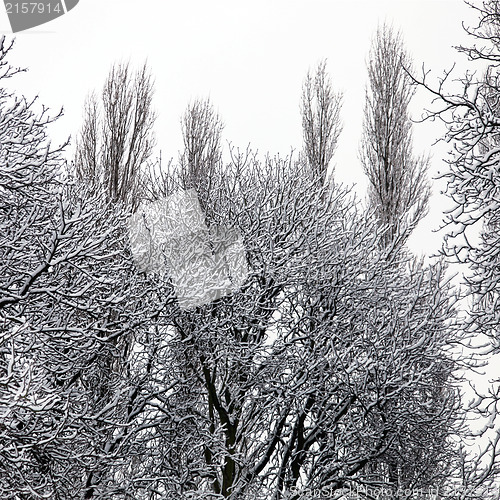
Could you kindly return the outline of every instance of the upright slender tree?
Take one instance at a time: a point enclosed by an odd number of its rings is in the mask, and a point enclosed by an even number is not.
[[[128,64],[115,64],[111,68],[99,99],[94,92],[88,98],[85,105],[84,122],[77,143],[74,163],[78,180],[83,188],[102,198],[112,211],[122,208],[128,213],[135,211],[141,200],[145,165],[151,154],[154,143],[153,125],[156,117],[152,106],[153,84],[150,72],[145,63],[135,74]],[[96,396],[95,405],[111,405],[116,396],[115,387],[118,380],[127,380],[131,373],[129,358],[136,343],[135,335],[138,331],[128,330],[126,334],[118,336],[108,341],[109,346],[122,354],[112,357],[101,357],[90,383]],[[109,454],[113,454],[116,441],[111,438],[106,426],[102,426],[103,431],[96,441],[96,446],[104,451],[102,460],[96,460],[86,472],[84,499],[102,495],[103,486],[108,481],[112,469],[107,460]],[[102,314],[109,323],[119,322],[120,309],[110,307]],[[126,225],[122,223],[120,239],[127,241],[129,237]],[[134,276],[120,275],[123,280],[131,279],[129,286],[133,286]],[[130,392],[136,400],[139,389]],[[117,286],[127,286],[126,282],[117,283]]]
[[[409,112],[409,107],[415,88],[408,73],[411,68],[411,60],[404,47],[402,37],[385,23],[377,30],[369,57],[368,68],[369,83],[366,95],[361,152],[361,160],[369,182],[369,206],[381,226],[385,227],[387,232],[384,242],[387,246],[398,236],[406,237],[427,212],[430,189],[426,176],[428,163],[426,157],[416,157],[413,150],[412,135],[412,124]]]
[[[223,128],[223,124],[218,114],[209,100],[196,100],[189,105],[181,120],[182,133],[184,144],[184,152],[180,160],[184,173],[187,178],[187,182],[194,186],[199,182],[203,180],[209,180],[211,174],[221,159],[222,152],[221,137]]]
[[[155,143],[153,128],[156,116],[153,107],[152,101],[154,90],[150,72],[146,64],[134,74],[128,64],[116,64],[112,66],[99,99],[94,92],[87,99],[84,110],[84,122],[78,138],[74,162],[78,178],[104,190],[107,198],[114,202],[121,202],[132,207],[138,205],[141,169],[150,157]]]
[[[212,193],[212,189],[222,157],[222,133],[224,126],[220,117],[208,98],[207,100],[196,100],[188,106],[181,120],[181,127],[184,144],[184,150],[180,158],[180,162],[182,174],[182,184],[184,188],[194,188],[197,193],[203,211],[210,210],[209,198]]]
[[[426,213],[431,189],[426,177],[428,161],[414,154],[412,140],[412,124],[409,112],[409,105],[416,89],[408,73],[411,69],[411,60],[404,47],[401,35],[385,24],[378,28],[371,48],[368,65],[369,83],[366,96],[361,155],[364,170],[369,179],[368,210],[373,214],[382,233],[381,243],[391,253],[396,267],[401,266],[400,259],[393,257],[406,252],[403,245],[415,226]],[[421,440],[430,443],[425,451],[419,442],[397,438],[373,471],[384,477],[396,491],[393,496],[399,498],[398,490],[421,486],[432,487],[442,483],[445,477],[442,466],[448,459],[446,441],[453,425],[453,419],[439,421],[442,426],[431,429],[420,428]],[[421,405],[439,406],[443,396],[437,387],[432,391],[422,391]],[[435,363],[429,376],[444,381],[450,376],[449,364]],[[393,402],[385,408],[388,413],[394,410],[394,406],[405,405],[406,401]],[[415,415],[415,422],[425,418],[417,407]]]
[[[329,164],[333,156],[342,127],[340,119],[340,114],[342,103],[342,94],[333,90],[332,82],[326,68],[326,59],[318,64],[314,74],[308,73],[303,83],[301,101],[302,126],[304,142],[304,154],[308,165],[320,184],[323,184],[327,176]]]

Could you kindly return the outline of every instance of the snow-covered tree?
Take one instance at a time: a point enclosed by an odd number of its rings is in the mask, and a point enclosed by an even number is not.
[[[488,362],[499,351],[500,297],[499,191],[500,187],[499,165],[500,157],[499,139],[500,129],[500,91],[498,67],[500,60],[500,5],[498,0],[486,0],[470,6],[478,16],[478,25],[465,29],[477,42],[468,47],[458,47],[459,52],[467,55],[472,68],[463,78],[451,81],[450,70],[434,83],[426,72],[418,82],[430,91],[434,98],[434,107],[428,112],[427,119],[441,119],[447,130],[444,139],[451,144],[452,148],[446,160],[447,167],[441,176],[447,183],[446,192],[452,203],[445,215],[445,223],[448,229],[443,251],[450,259],[468,265],[464,275],[464,303],[468,313],[462,329],[468,337],[467,347],[481,347],[476,356],[480,363]],[[484,489],[498,483],[500,471],[499,428],[498,412],[500,405],[498,378],[490,381],[492,385],[476,387],[477,396],[471,404],[470,413],[485,423],[482,430],[469,431],[469,436],[480,445],[479,456],[464,451],[454,482],[461,485],[461,498],[496,498],[492,489],[487,497]]]
[[[99,98],[95,93],[91,93],[87,99],[84,112],[84,122],[78,138],[74,162],[77,177],[82,181],[104,191],[109,201],[125,203],[133,208],[137,207],[141,183],[141,170],[151,156],[155,142],[153,128],[156,117],[152,102],[154,90],[150,69],[145,65],[133,74],[129,64],[114,64],[111,68]]]
[[[409,111],[409,105],[416,89],[407,72],[411,69],[411,59],[405,49],[401,34],[396,32],[388,25],[384,23],[377,31],[373,41],[368,64],[369,83],[366,94],[361,151],[361,158],[364,170],[369,180],[369,206],[381,226],[386,228],[385,244],[389,245],[396,238],[406,239],[416,225],[427,212],[430,189],[426,178],[428,162],[425,158],[416,156],[413,150],[412,123]]]
[[[401,34],[388,25],[380,25],[373,40],[368,63],[368,74],[369,82],[366,95],[361,152],[362,165],[369,181],[368,196],[368,211],[373,214],[383,234],[381,243],[396,267],[401,265],[398,255],[406,252],[404,244],[417,224],[426,213],[430,194],[430,189],[426,176],[428,163],[425,158],[416,156],[413,150],[412,127],[409,106],[415,91],[415,86],[408,73],[411,69],[411,60],[405,49]],[[418,439],[397,439],[381,460],[376,471],[384,477],[394,490],[410,490],[416,486],[437,487],[445,478],[444,457],[449,458],[443,451],[448,447],[446,441],[453,425],[453,418],[447,422],[442,418],[432,432],[424,430],[428,447],[424,450]],[[415,412],[415,421],[425,421],[427,407],[432,407],[434,398],[439,408],[442,395],[439,391],[422,391]],[[451,374],[449,365],[445,360],[441,365],[437,362],[432,365],[430,376],[436,380],[446,380]],[[426,269],[420,264],[415,264],[422,274],[432,273],[431,269]],[[398,407],[408,403],[405,397],[399,402],[394,404]],[[390,414],[394,409],[388,404],[385,410]],[[419,335],[416,331],[416,341]]]
[[[157,311],[157,306],[174,299],[169,287],[159,298],[160,285],[151,288],[135,270],[128,246],[125,215],[107,204],[103,195],[93,195],[72,180],[65,170],[60,149],[51,149],[46,127],[52,120],[45,109],[36,112],[36,103],[9,93],[3,87],[0,91],[0,419],[0,496],[5,499],[72,498],[112,498],[112,492],[124,487],[116,472],[134,461],[139,445],[131,426],[145,400],[144,377],[137,364],[139,352],[124,351],[130,339],[145,333],[145,318]],[[0,43],[1,82],[17,73],[6,61],[11,45],[3,37]]]
[[[318,65],[314,73],[308,72],[303,84],[300,107],[302,119],[303,143],[303,153],[307,164],[321,184],[326,180],[330,162],[336,149],[339,136],[342,130],[342,124],[340,118],[340,113],[342,105],[342,93],[334,91],[331,78],[327,71],[326,60],[322,60]]]
[[[425,486],[445,472],[446,468],[423,470],[417,456],[438,445],[443,464],[447,462],[449,424],[453,419],[455,392],[448,376],[454,365],[449,355],[451,302],[440,264],[426,268],[382,245],[379,225],[364,214],[346,189],[324,181],[324,172],[288,158],[259,159],[250,152],[233,151],[225,164],[216,154],[213,161],[187,164],[195,175],[195,189],[186,190],[186,163],[161,175],[147,187],[148,199],[133,198],[138,210],[131,216],[107,191],[70,177],[57,151],[49,150],[45,121],[29,103],[3,92],[0,101],[0,235],[0,281],[0,496],[9,499],[161,499],[165,498],[298,499],[316,490],[333,492],[387,484],[379,468],[395,453],[403,454],[398,463],[415,486]],[[186,131],[220,134],[219,119],[204,104],[188,118],[206,123],[185,122]],[[3,41],[0,64],[6,78],[13,73],[5,61],[9,47]],[[202,135],[192,143],[204,144]]]
[[[453,366],[446,352],[450,331],[447,324],[451,312],[447,288],[439,265],[429,268],[396,266],[381,249],[378,225],[364,217],[345,190],[328,184],[320,186],[309,166],[286,159],[266,159],[262,164],[255,156],[233,154],[231,163],[211,170],[212,204],[207,227],[234,227],[243,235],[250,272],[246,282],[236,292],[174,316],[163,326],[171,332],[169,356],[159,364],[167,363],[180,381],[174,394],[160,406],[162,419],[154,428],[158,438],[157,454],[152,459],[157,480],[151,482],[152,498],[228,498],[241,499],[298,498],[314,489],[339,493],[344,488],[387,485],[378,465],[397,450],[403,455],[400,462],[413,486],[427,486],[445,473],[445,468],[424,468],[417,458],[435,447],[444,464],[450,451],[445,437],[449,434],[456,397],[448,376]],[[168,180],[172,190],[180,183],[174,177]]]

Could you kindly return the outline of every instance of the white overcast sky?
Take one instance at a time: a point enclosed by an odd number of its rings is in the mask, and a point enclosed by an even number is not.
[[[473,25],[476,18],[474,11],[461,0],[432,0],[425,1],[395,0],[350,1],[330,0],[260,0],[244,1],[193,0],[172,2],[164,0],[80,0],[79,4],[67,14],[49,23],[17,35],[11,63],[29,68],[29,72],[16,79],[16,87],[27,96],[39,95],[40,101],[55,111],[64,106],[64,116],[52,130],[53,141],[59,143],[77,132],[81,123],[83,101],[90,90],[101,88],[111,64],[117,61],[128,61],[137,66],[147,59],[156,81],[155,106],[158,113],[156,136],[164,159],[177,156],[182,144],[179,124],[181,115],[190,101],[199,97],[210,97],[225,123],[225,139],[236,146],[245,147],[249,144],[263,154],[268,152],[285,156],[302,145],[299,103],[301,85],[307,70],[326,57],[335,88],[344,91],[343,121],[344,128],[334,160],[337,178],[348,184],[357,183],[359,193],[363,194],[366,184],[358,158],[366,80],[366,59],[377,24],[386,21],[402,31],[408,52],[412,55],[416,68],[424,64],[436,77],[458,61],[457,78],[466,66],[465,57],[457,55],[453,45],[471,43],[462,28],[462,22]],[[446,147],[431,148],[432,142],[444,132],[440,125],[427,123],[415,126],[415,150],[432,154],[431,177],[441,168]],[[443,202],[436,196],[429,216],[413,236],[412,245],[416,252],[431,252],[439,246],[440,237],[433,236],[430,230],[438,225]],[[429,101],[429,96],[420,92],[414,104],[416,117]],[[0,33],[11,33],[7,16],[2,7],[0,14]]]

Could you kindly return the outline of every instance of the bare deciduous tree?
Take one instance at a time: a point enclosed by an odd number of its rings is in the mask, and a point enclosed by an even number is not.
[[[427,212],[430,190],[426,176],[428,163],[427,158],[414,156],[412,140],[412,123],[408,108],[415,90],[407,71],[411,70],[411,61],[405,50],[401,36],[386,24],[377,30],[370,54],[368,66],[369,86],[367,90],[361,149],[361,158],[364,170],[369,180],[369,207],[373,212],[381,225],[387,228],[386,245],[390,244],[396,236],[406,237]]]
[[[140,335],[151,326],[144,311],[157,312],[156,306],[149,308],[158,298],[164,304],[174,300],[170,289],[158,283],[151,287],[148,280],[136,273],[128,248],[125,213],[106,201],[104,193],[89,193],[85,185],[73,183],[66,175],[61,149],[51,150],[46,127],[51,121],[45,109],[37,114],[34,103],[10,94],[3,87],[0,91],[0,271],[0,497],[7,499],[40,499],[111,498],[126,491],[125,480],[118,474],[133,465],[137,451],[143,442],[136,420],[153,392],[143,381],[148,377],[137,372],[146,355],[126,349],[134,335],[145,345],[149,345]],[[3,36],[0,45],[1,80],[16,74],[6,61],[10,47]]]
[[[331,79],[327,72],[326,61],[321,61],[314,74],[308,73],[302,87],[301,105],[302,123],[305,156],[311,170],[320,182],[324,183],[330,162],[333,156],[342,127],[340,119],[340,112],[342,104],[342,94],[333,90]]]
[[[219,165],[222,160],[222,148],[221,139],[224,126],[222,121],[209,99],[205,100],[196,100],[188,106],[181,120],[181,127],[184,144],[184,150],[180,158],[181,172],[182,170],[181,184],[185,189],[194,188],[197,192],[199,201],[204,212],[211,211],[210,197],[214,195],[212,191]]]
[[[426,213],[431,189],[426,177],[428,161],[423,158],[416,158],[413,151],[412,136],[412,124],[409,112],[409,106],[415,91],[415,87],[408,73],[411,69],[411,61],[406,51],[400,34],[394,32],[390,26],[385,24],[378,28],[372,45],[368,66],[369,86],[366,97],[361,154],[362,163],[369,180],[369,212],[374,214],[377,222],[384,233],[381,242],[388,252],[394,251],[398,256],[403,244],[415,226]],[[435,433],[428,434],[428,446],[425,451],[418,441],[396,439],[391,448],[380,461],[378,473],[385,477],[395,490],[408,489],[417,486],[436,487],[444,481],[446,476],[440,468],[446,462],[446,441],[454,419],[440,421],[441,427],[435,429]],[[421,406],[439,406],[442,396],[438,390],[421,392]],[[450,375],[449,365],[444,361],[443,365],[435,362],[429,375],[438,380],[446,380]],[[393,412],[393,406],[405,405],[406,401],[394,401],[385,408],[388,413]],[[425,413],[415,408],[415,422],[425,419]],[[394,265],[399,266],[400,262],[396,257]],[[394,497],[400,498],[395,491]],[[434,476],[430,471],[438,472]]]
[[[75,160],[76,172],[80,181],[91,187],[94,193],[103,193],[104,199],[111,204],[121,204],[128,210],[134,211],[140,202],[142,183],[142,169],[151,155],[154,144],[153,128],[155,116],[152,106],[153,86],[151,75],[146,65],[134,74],[131,70],[129,64],[114,64],[111,69],[103,88],[100,101],[94,92],[86,101],[84,122],[77,145]],[[127,371],[127,355],[119,357],[120,362],[111,358],[100,360],[100,375],[97,371],[92,384],[101,404],[111,404],[115,393],[112,387],[115,379],[124,375]],[[106,477],[105,467],[99,462],[94,469],[87,473],[85,498],[92,498]],[[111,342],[117,348],[129,354],[133,344],[133,334],[121,335],[119,343]],[[118,321],[119,313],[111,308],[106,314],[109,322]],[[110,438],[104,438],[104,446],[109,446]],[[124,237],[126,232],[123,226]]]
[[[209,100],[195,100],[187,109],[182,118],[181,124],[185,150],[180,160],[186,179],[186,187],[195,187],[201,182],[209,182],[212,173],[217,165],[221,160],[222,151],[221,138],[223,123]]]
[[[109,200],[133,206],[137,204],[140,181],[141,169],[150,157],[154,146],[153,126],[156,118],[152,104],[153,92],[153,82],[146,64],[133,75],[129,64],[114,64],[111,69],[102,91],[100,103],[95,94],[91,94],[86,103],[84,121],[77,145],[75,157],[75,166],[78,177],[92,184],[103,188]]]
[[[453,261],[467,264],[468,268],[464,278],[465,283],[464,298],[470,301],[465,305],[468,315],[461,326],[468,338],[467,346],[483,346],[476,358],[479,363],[493,363],[492,356],[499,351],[500,299],[500,275],[498,271],[500,259],[499,233],[500,225],[498,192],[500,188],[499,166],[500,158],[499,142],[500,132],[500,84],[498,66],[500,59],[500,3],[496,0],[486,0],[470,6],[479,16],[477,26],[465,29],[480,45],[456,47],[461,52],[467,54],[470,60],[483,62],[487,69],[478,77],[476,72],[469,72],[460,79],[454,79],[453,87],[460,81],[460,90],[448,92],[451,70],[447,71],[433,84],[428,73],[424,73],[421,79],[414,81],[425,87],[434,98],[434,108],[428,112],[427,118],[441,120],[448,128],[444,139],[452,145],[450,154],[445,160],[448,166],[441,175],[447,182],[446,193],[453,204],[445,213],[445,225],[449,228],[442,251]],[[487,385],[477,385],[474,380],[469,381],[476,395],[464,417],[467,424],[472,419],[474,427],[478,427],[477,420],[484,422],[483,429],[476,430],[465,427],[462,435],[465,442],[468,438],[478,446],[472,450],[464,446],[450,481],[460,493],[459,499],[496,498],[500,474],[499,381],[496,377]]]
[[[160,363],[169,365],[178,378],[177,392],[159,406],[161,421],[155,426],[160,453],[155,456],[157,480],[150,484],[158,493],[151,498],[169,498],[299,499],[313,490],[339,493],[362,484],[379,487],[387,485],[384,475],[371,473],[386,456],[401,448],[424,454],[433,446],[438,433],[449,434],[455,395],[445,372],[434,370],[448,359],[444,351],[450,332],[446,324],[451,313],[447,288],[439,265],[430,268],[394,266],[379,249],[380,234],[375,223],[363,217],[344,190],[325,185],[318,189],[317,179],[309,174],[309,165],[268,159],[262,164],[253,155],[234,155],[231,164],[214,170],[215,193],[210,202],[218,205],[207,218],[207,224],[235,224],[243,236],[251,272],[246,284],[233,295],[166,319],[172,331],[169,358]],[[418,468],[408,463],[416,486],[426,486],[441,475],[443,470]],[[431,405],[420,405],[432,393],[436,394]],[[443,463],[449,449],[441,449]]]

